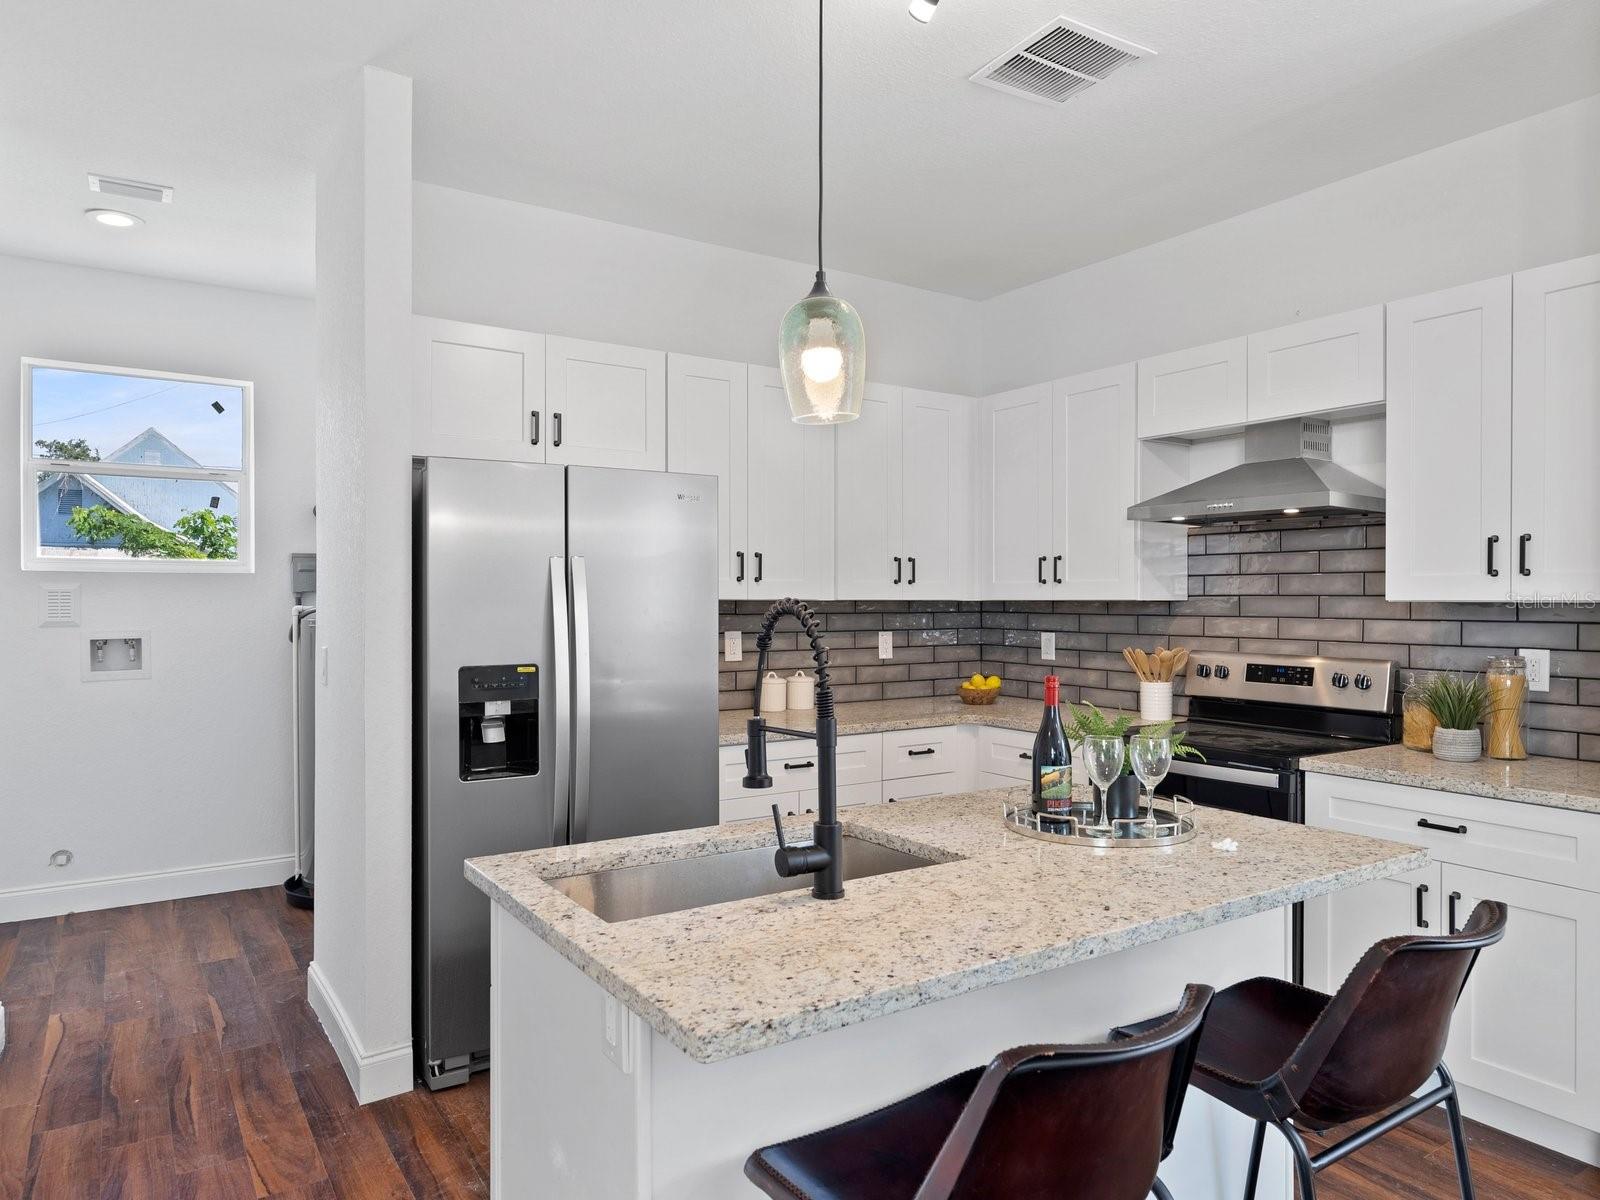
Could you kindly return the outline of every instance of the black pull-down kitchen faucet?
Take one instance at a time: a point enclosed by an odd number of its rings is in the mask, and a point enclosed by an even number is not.
[[[790,846],[785,841],[777,804],[772,807],[778,842],[774,864],[779,875],[786,878],[807,874],[814,875],[813,894],[818,899],[837,899],[843,897],[843,863],[842,830],[838,820],[836,776],[836,722],[826,646],[821,634],[819,619],[806,604],[790,597],[774,602],[764,615],[757,641],[758,656],[754,715],[747,722],[746,774],[741,785],[748,789],[771,788],[773,780],[767,771],[765,738],[768,732],[815,738],[818,750],[819,782],[818,818],[813,826],[813,844]],[[816,669],[815,694],[815,732],[769,726],[760,713],[760,692],[775,624],[786,614],[797,618],[810,642]]]

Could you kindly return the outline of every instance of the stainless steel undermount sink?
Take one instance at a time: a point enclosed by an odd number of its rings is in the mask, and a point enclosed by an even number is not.
[[[552,886],[604,921],[613,923],[811,887],[810,878],[782,878],[775,872],[773,847],[756,848],[600,871],[548,880]],[[933,865],[936,861],[852,836],[844,835],[844,877],[846,881]]]

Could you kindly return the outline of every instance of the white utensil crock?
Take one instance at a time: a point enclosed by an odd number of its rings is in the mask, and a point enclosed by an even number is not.
[[[1172,703],[1173,685],[1171,681],[1150,682],[1140,681],[1139,688],[1140,718],[1149,722],[1162,722],[1171,720],[1173,713]]]

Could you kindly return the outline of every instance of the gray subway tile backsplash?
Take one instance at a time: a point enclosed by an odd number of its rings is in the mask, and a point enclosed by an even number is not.
[[[1300,529],[1197,531],[1190,535],[1190,599],[1178,602],[1084,601],[840,601],[817,605],[829,633],[840,701],[951,694],[973,672],[1004,676],[1006,694],[1042,698],[1044,675],[1059,674],[1065,700],[1125,708],[1137,706],[1137,684],[1120,651],[1129,644],[1278,654],[1336,654],[1394,659],[1404,672],[1482,669],[1486,656],[1540,646],[1552,650],[1552,690],[1530,695],[1527,743],[1533,753],[1600,761],[1600,607],[1386,601],[1384,597],[1384,526],[1341,523]],[[755,636],[765,602],[722,603],[721,630],[745,630],[744,661],[719,664],[719,700],[723,708],[747,708],[755,685]],[[812,666],[792,627],[775,635],[773,660]],[[877,658],[877,632],[892,630],[895,656],[886,663]],[[1045,664],[1039,654],[1040,633],[1056,633],[1057,658]],[[1174,709],[1183,713],[1187,701],[1179,694]]]

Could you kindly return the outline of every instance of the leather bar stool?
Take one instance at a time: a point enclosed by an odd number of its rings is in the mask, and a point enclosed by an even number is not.
[[[1172,1199],[1156,1176],[1160,1161],[1170,1152],[1212,988],[1190,984],[1176,1012],[1136,1038],[1096,1044],[1024,1046],[1001,1053],[986,1067],[970,1069],[887,1107],[833,1127],[755,1151],[746,1162],[745,1173],[766,1195],[783,1200],[1090,1200]]]
[[[1333,997],[1270,977],[1245,981],[1217,993],[1206,1023],[1194,1071],[1194,1085],[1256,1121],[1244,1200],[1253,1200],[1267,1125],[1277,1128],[1289,1142],[1295,1160],[1301,1200],[1314,1200],[1316,1173],[1442,1102],[1448,1115],[1462,1200],[1473,1200],[1474,1194],[1455,1083],[1442,1061],[1454,1009],[1480,951],[1503,938],[1507,917],[1505,904],[1483,900],[1460,930],[1441,936],[1411,935],[1385,939],[1368,950]],[[1296,1127],[1319,1131],[1382,1114],[1386,1115],[1315,1156],[1309,1152]],[[1418,1098],[1412,1095],[1436,1074],[1439,1084]]]

